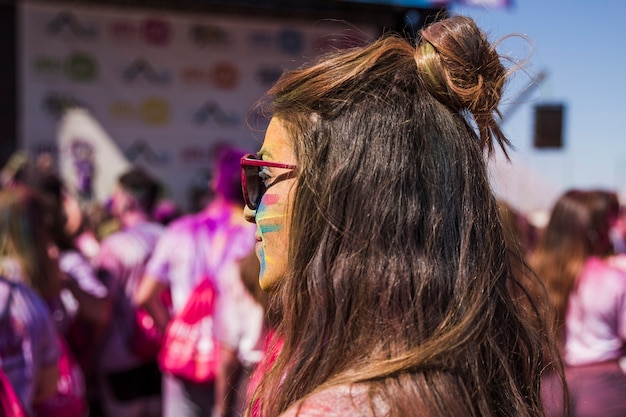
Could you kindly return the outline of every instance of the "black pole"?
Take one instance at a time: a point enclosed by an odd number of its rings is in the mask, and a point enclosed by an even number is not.
[[[2,65],[0,65],[0,167],[4,166],[12,154],[16,151],[18,146],[17,139],[17,125],[18,121],[17,100],[17,39],[16,4],[13,2],[0,2],[0,50],[3,54]]]

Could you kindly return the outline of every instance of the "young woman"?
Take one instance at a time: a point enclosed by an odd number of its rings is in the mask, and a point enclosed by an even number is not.
[[[264,416],[543,416],[539,390],[544,346],[552,346],[542,326],[542,314],[526,290],[533,275],[525,272],[522,255],[507,246],[496,200],[489,186],[484,152],[509,144],[496,122],[497,108],[508,73],[495,50],[471,18],[454,17],[434,23],[422,31],[416,47],[400,37],[387,36],[368,46],[336,53],[305,69],[285,73],[269,93],[272,118],[259,154],[242,159],[244,193],[247,200],[246,219],[257,224],[257,254],[261,262],[260,285],[272,293],[270,308],[280,308],[281,317],[276,337],[283,345],[253,397],[248,413]]]
[[[626,353],[626,273],[618,268],[618,258],[613,256],[609,229],[617,217],[619,206],[615,195],[607,192],[572,189],[566,192],[558,199],[552,210],[550,219],[529,260],[539,276],[545,283],[553,310],[554,327],[557,339],[560,343],[566,366],[566,375],[570,393],[572,415],[578,417],[605,416],[626,416],[626,377],[618,362]],[[556,388],[556,398],[546,395],[546,404],[551,416],[562,415],[563,404]],[[546,388],[551,386],[551,375],[547,375]]]

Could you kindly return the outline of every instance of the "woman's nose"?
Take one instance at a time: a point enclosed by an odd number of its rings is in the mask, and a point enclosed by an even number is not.
[[[246,205],[244,208],[244,216],[245,220],[251,223],[256,223],[255,218],[256,214],[256,210],[252,210]]]

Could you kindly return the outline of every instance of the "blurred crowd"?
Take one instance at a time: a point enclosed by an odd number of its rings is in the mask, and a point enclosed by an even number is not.
[[[244,221],[241,187],[240,159],[245,153],[240,149],[225,147],[216,150],[213,174],[204,196],[204,208],[187,214],[163,195],[163,186],[146,170],[135,166],[121,175],[107,202],[85,200],[70,191],[48,156],[32,160],[24,154],[16,153],[1,171],[0,213],[0,369],[14,390],[27,416],[60,416],[155,417],[165,415],[190,415],[186,410],[208,408],[213,416],[242,416],[247,389],[246,384],[254,366],[262,359],[266,330],[264,318],[264,294],[258,286],[259,263],[254,252],[255,226]],[[163,335],[171,317],[183,309],[194,287],[208,275],[215,283],[217,302],[214,312],[214,331],[220,352],[219,377],[210,382],[187,381],[166,374],[159,368],[158,357]],[[192,415],[209,415],[202,411]]]
[[[162,185],[145,170],[134,167],[119,177],[117,186],[106,203],[82,200],[70,192],[48,158],[32,160],[18,152],[1,171],[0,202],[0,367],[29,416],[105,416],[109,417],[183,415],[192,407],[211,408],[211,415],[243,416],[251,374],[264,357],[268,331],[265,293],[258,286],[259,262],[254,252],[255,226],[243,221],[239,161],[245,152],[227,147],[216,152],[215,170],[208,185],[203,209],[187,214],[162,195]],[[556,202],[545,225],[533,225],[525,215],[501,200],[500,215],[511,244],[519,248],[543,285],[536,289],[535,299],[550,321],[550,331],[559,342],[566,382],[548,372],[543,378],[543,397],[548,415],[563,415],[565,404],[577,415],[622,415],[626,408],[623,360],[626,337],[626,213],[614,191],[601,189],[574,189],[564,192]],[[133,345],[140,312],[161,336],[173,314],[182,310],[194,286],[207,273],[213,273],[218,290],[215,333],[221,349],[220,377],[212,382],[189,382],[169,375],[159,368],[158,351]]]

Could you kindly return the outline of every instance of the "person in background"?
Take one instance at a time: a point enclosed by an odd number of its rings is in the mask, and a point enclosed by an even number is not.
[[[620,358],[624,356],[626,339],[626,273],[610,263],[613,252],[609,231],[616,214],[616,208],[605,193],[587,190],[571,189],[562,194],[552,209],[550,219],[529,259],[530,264],[545,284],[549,302],[553,309],[553,330],[561,346],[566,367],[566,374],[570,397],[569,407],[574,417],[598,416],[609,417],[626,415],[626,377],[619,364]],[[553,381],[548,373],[544,382],[544,395],[548,416],[563,415],[562,384]]]
[[[0,312],[0,366],[14,389],[18,398],[24,409],[27,416],[33,416],[33,407],[38,403],[50,399],[56,392],[58,377],[58,362],[59,349],[53,324],[46,304],[32,289],[25,284],[4,278],[0,275],[0,304],[2,308]]]
[[[245,385],[242,385],[237,393],[237,402],[243,406],[239,415],[243,415],[252,395],[254,392],[262,376],[272,364],[272,359],[280,348],[279,343],[276,343],[275,336],[275,328],[279,320],[279,316],[269,309],[270,305],[270,294],[262,289],[259,283],[260,263],[255,250],[239,262],[241,277],[245,287],[257,304],[263,308],[264,315],[263,322],[263,340],[261,360],[255,364],[247,380]],[[269,351],[270,345],[275,351]]]
[[[229,398],[237,398],[234,389],[245,381],[252,366],[262,358],[263,309],[246,290],[242,282],[238,262],[254,250],[254,228],[242,218],[243,198],[241,190],[239,161],[245,153],[233,147],[223,146],[217,151],[210,187],[214,196],[202,211],[184,216],[172,222],[159,242],[146,268],[146,272],[134,301],[145,308],[153,317],[158,326],[164,331],[172,314],[176,314],[182,310],[192,291],[204,276],[213,277],[218,294],[214,317],[217,338],[221,343],[223,372],[218,373],[218,380],[205,383],[197,383],[186,381],[169,374],[164,374],[164,417],[204,417],[214,415],[227,415],[230,409]],[[172,307],[171,311],[162,303],[161,293],[169,287],[172,295]],[[236,381],[241,373],[244,381]]]
[[[153,211],[152,216],[154,220],[166,226],[181,215],[181,211],[177,205],[173,200],[164,198],[157,202]]]
[[[531,251],[537,239],[537,231],[535,228],[522,213],[503,200],[499,200],[498,202],[501,218],[509,239],[511,239],[511,244],[518,245],[523,254],[526,254]]]
[[[150,216],[159,191],[159,183],[143,169],[133,168],[120,176],[115,190],[111,198],[111,212],[121,225],[121,229],[109,235],[102,240],[95,262],[96,271],[106,287],[113,303],[112,319],[103,342],[98,363],[98,381],[103,410],[108,417],[148,417],[161,415],[161,404],[160,373],[155,359],[147,360],[139,358],[132,352],[129,341],[134,330],[135,307],[132,301],[144,272],[145,265],[163,231],[163,226],[151,220]]]
[[[253,376],[257,370],[259,364],[267,353],[267,340],[271,338],[272,326],[267,308],[268,304],[268,294],[261,289],[258,280],[260,269],[260,263],[255,253],[252,249],[248,255],[240,259],[233,267],[237,269],[232,274],[239,276],[243,285],[243,289],[237,285],[234,300],[225,306],[229,317],[228,323],[238,322],[240,326],[225,328],[225,333],[230,335],[230,341],[226,340],[225,358],[222,362],[221,375],[231,375],[230,379],[222,378],[223,385],[217,388],[217,398],[224,401],[223,407],[225,416],[239,417],[243,416],[249,399],[249,392],[254,383]],[[234,346],[230,350],[227,346]]]
[[[62,294],[70,319],[78,315],[82,318],[97,326],[102,326],[107,323],[110,317],[110,302],[107,289],[98,278],[91,264],[85,255],[79,251],[69,230],[76,230],[68,227],[69,216],[66,209],[66,201],[72,199],[65,189],[60,178],[53,174],[45,174],[37,177],[33,185],[33,189],[40,194],[44,208],[44,221],[47,231],[58,251],[59,266],[62,272],[66,274],[65,282],[67,291]]]
[[[34,192],[22,186],[14,186],[0,190],[0,365],[14,388],[28,416],[33,416],[35,405],[52,397],[56,392],[58,376],[58,359],[60,352],[57,342],[57,330],[52,320],[51,309],[58,297],[61,286],[59,270],[50,254],[52,244],[43,225],[43,206]]]
[[[95,363],[105,331],[111,318],[111,300],[107,289],[97,276],[92,264],[84,253],[77,248],[76,239],[83,217],[76,201],[65,188],[61,178],[52,172],[42,172],[33,176],[30,181],[33,188],[40,194],[44,207],[43,217],[46,228],[58,251],[59,268],[64,275],[64,287],[60,294],[63,305],[63,315],[60,330],[81,366],[85,377],[88,393],[93,407],[97,406],[97,392],[95,392]]]
[[[7,162],[0,171],[0,187],[7,188],[17,185],[23,185],[27,178],[31,165],[28,155],[22,151],[15,151],[9,158]]]
[[[0,231],[0,266],[3,276],[18,282],[23,282],[36,291],[51,307],[53,316],[58,315],[54,313],[57,305],[62,305],[59,296],[65,278],[59,269],[57,259],[58,251],[45,226],[45,207],[40,197],[34,190],[22,185],[0,189],[0,205],[3,211],[2,224]]]
[[[612,211],[611,215],[614,217],[609,234],[613,248],[613,252],[618,255],[626,254],[626,211],[618,194],[615,190],[607,189],[596,189],[595,191],[604,195],[607,199]]]
[[[260,286],[273,294],[269,301],[281,311],[276,333],[282,346],[269,371],[265,372],[246,413],[263,417],[322,416],[543,416],[539,387],[543,370],[554,365],[544,362],[544,346],[558,358],[553,341],[547,338],[542,308],[530,294],[530,282],[537,279],[523,265],[523,254],[508,245],[497,204],[489,184],[484,153],[509,143],[497,124],[498,106],[508,74],[497,51],[471,18],[456,16],[436,22],[422,30],[416,44],[390,34],[367,46],[333,53],[305,68],[286,72],[269,91],[269,111],[272,116],[259,154],[242,159],[246,218],[257,225],[257,254],[261,263]]]
[[[39,154],[34,160],[21,150],[14,153],[0,172],[0,186],[7,188],[18,186],[24,186],[34,189],[38,192],[44,192],[47,197],[51,193],[61,193],[60,197],[63,208],[65,223],[64,231],[72,240],[73,245],[77,248],[90,260],[94,259],[99,247],[98,239],[91,227],[88,217],[85,212],[89,210],[94,210],[101,204],[94,202],[83,207],[79,201],[61,185],[62,190],[56,190],[57,186],[51,178],[57,177],[52,155],[46,152]]]

